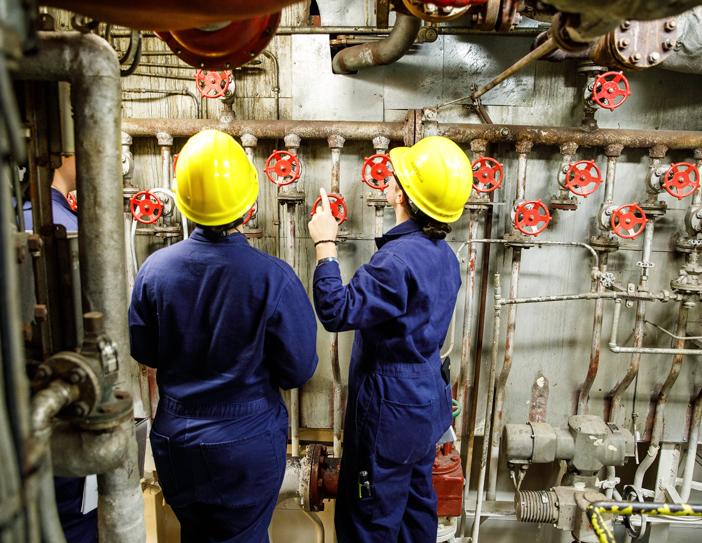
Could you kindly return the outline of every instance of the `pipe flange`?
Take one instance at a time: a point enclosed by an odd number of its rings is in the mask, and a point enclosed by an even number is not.
[[[80,419],[79,425],[82,429],[94,431],[102,431],[111,429],[116,427],[124,422],[133,418],[133,403],[131,395],[126,391],[118,390],[113,392],[113,397],[108,400],[101,403],[91,412],[89,416]]]
[[[42,381],[42,385],[47,385],[49,380],[59,379],[76,386],[79,390],[79,398],[62,414],[69,418],[82,418],[89,414],[98,404],[102,398],[102,387],[96,366],[100,363],[77,352],[65,351],[56,354],[51,357],[42,365],[37,373],[38,380]]]
[[[503,239],[506,241],[505,246],[512,248],[529,249],[534,247],[539,244],[535,242],[528,241],[529,238],[527,238],[516,232],[512,232],[505,235]]]
[[[563,197],[563,198],[553,195],[549,203],[549,208],[564,211],[573,211],[577,210],[578,206],[577,200],[573,197]]]
[[[305,193],[301,191],[287,191],[278,193],[277,198],[280,204],[302,204],[305,200]]]
[[[259,228],[248,228],[247,226],[247,228],[244,232],[245,237],[248,239],[260,239],[264,237],[264,233],[263,229]]]
[[[676,251],[684,254],[688,254],[702,250],[702,239],[695,237],[690,237],[681,235],[677,235],[674,241],[675,243],[675,249]]]
[[[605,235],[592,236],[589,243],[597,252],[610,253],[614,252],[619,249],[620,245],[618,239],[613,238]]]
[[[667,203],[663,201],[649,201],[640,203],[639,206],[645,214],[647,219],[654,220],[666,214],[667,210]]]

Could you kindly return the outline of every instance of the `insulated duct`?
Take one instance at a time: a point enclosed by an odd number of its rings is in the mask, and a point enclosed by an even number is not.
[[[681,15],[678,19],[680,34],[674,53],[662,62],[661,67],[668,70],[693,74],[702,74],[702,7],[698,7]]]

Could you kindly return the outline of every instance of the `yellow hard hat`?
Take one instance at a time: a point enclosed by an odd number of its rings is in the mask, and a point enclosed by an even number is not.
[[[204,130],[190,138],[180,152],[176,167],[176,204],[183,214],[192,221],[203,226],[216,226],[228,224],[244,216],[257,200],[259,190],[258,175],[242,147],[229,135],[217,130]]]
[[[473,173],[470,161],[461,148],[449,138],[438,136],[430,136],[421,140],[411,147],[400,147],[390,150],[390,156],[396,177],[409,198],[420,210],[430,217],[442,223],[453,223],[461,217],[465,205],[470,195],[473,181]]]

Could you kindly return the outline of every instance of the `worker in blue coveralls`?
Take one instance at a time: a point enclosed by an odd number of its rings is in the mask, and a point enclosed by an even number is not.
[[[93,506],[88,506],[85,499],[87,490],[85,477],[54,477],[54,486],[58,513],[67,543],[94,543],[98,542],[97,509]],[[78,228],[78,219],[76,210],[71,206],[68,197],[76,188],[76,166],[74,153],[66,153],[61,155],[61,166],[54,170],[51,187],[51,201],[52,219],[54,224],[61,225],[69,232],[76,232]],[[25,229],[31,231],[33,227],[32,207],[30,202],[26,202],[23,208]]]
[[[156,369],[160,400],[150,436],[156,467],[165,497],[180,521],[182,542],[268,543],[267,533],[286,467],[288,413],[278,390],[299,387],[311,378],[316,368],[316,319],[305,289],[289,265],[250,246],[241,230],[242,220],[259,196],[258,174],[240,145],[226,133],[207,129],[190,138],[181,151],[176,167],[176,204],[185,217],[197,224],[190,238],[155,253],[146,260],[135,279],[129,316],[131,355],[139,362]]]
[[[396,178],[390,182],[385,196],[395,212],[396,226],[376,241],[378,248],[370,262],[360,267],[347,285],[342,284],[336,249],[337,224],[330,211],[326,194],[322,189],[322,209],[310,221],[309,230],[316,247],[317,264],[314,276],[314,302],[319,319],[328,331],[356,330],[349,371],[349,383],[342,458],[335,517],[337,539],[341,543],[427,543],[436,541],[438,521],[436,496],[431,482],[437,441],[451,424],[451,391],[439,354],[450,323],[461,281],[458,260],[444,239],[453,223],[460,218],[472,187],[472,169],[469,159],[455,143],[443,137],[427,137],[410,148],[402,147],[389,151]]]
[[[75,232],[78,230],[78,223],[77,208],[72,207],[70,199],[76,188],[76,170],[75,155],[66,153],[61,155],[61,163],[60,167],[54,170],[51,187],[51,196],[53,223],[63,225],[68,232]],[[33,222],[31,202],[25,202],[23,209],[26,230],[33,230]]]

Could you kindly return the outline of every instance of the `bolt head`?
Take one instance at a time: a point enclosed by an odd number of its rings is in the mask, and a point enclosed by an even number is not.
[[[620,25],[621,30],[625,31],[629,29],[631,26],[631,22],[627,20],[627,21],[622,22],[621,27]]]
[[[637,63],[641,61],[642,57],[643,56],[639,53],[633,53],[635,54],[631,55],[630,60],[633,63]]]
[[[664,27],[666,31],[670,32],[676,29],[677,27],[677,22],[675,19],[671,19],[665,23],[665,27]]]
[[[662,45],[663,49],[666,51],[668,51],[674,48],[676,44],[673,40],[667,39]]]
[[[626,49],[630,44],[631,43],[629,39],[621,39],[618,43],[618,48],[621,49]]]
[[[505,128],[503,128],[500,130],[500,134],[504,137],[506,137],[510,134],[509,129]]]
[[[659,53],[655,52],[654,52],[649,55],[648,60],[650,64],[653,64],[659,61],[660,59],[660,57]]]
[[[84,381],[86,376],[84,370],[77,368],[69,372],[68,379],[71,384],[78,384]]]
[[[35,374],[35,378],[41,380],[45,380],[49,378],[51,374],[51,369],[47,366],[43,364],[38,367],[36,372]]]

